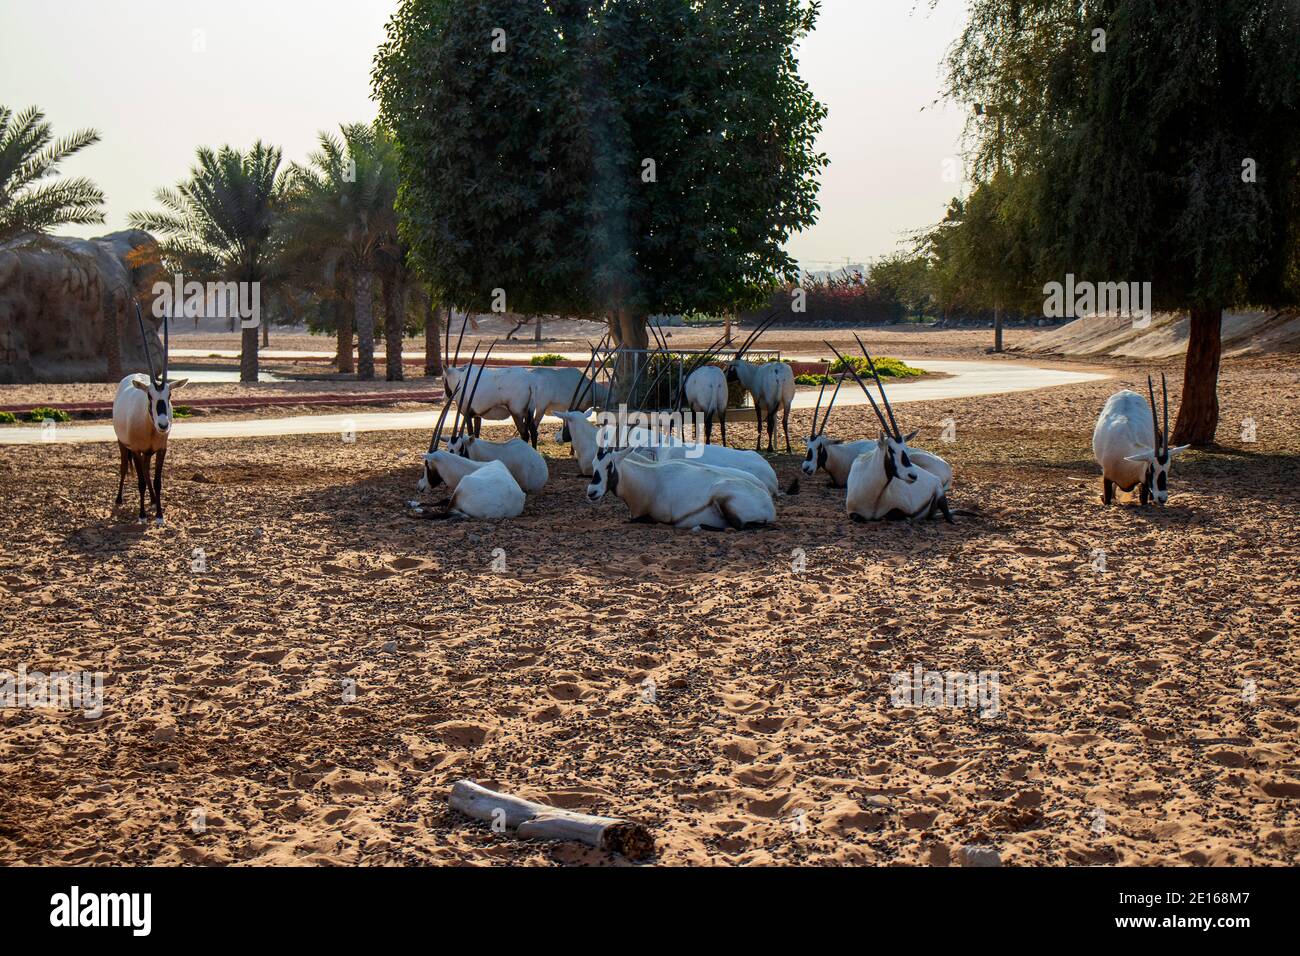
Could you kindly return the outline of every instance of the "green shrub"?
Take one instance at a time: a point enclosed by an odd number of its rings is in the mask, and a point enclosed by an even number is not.
[[[900,360],[889,357],[879,357],[874,359],[876,370],[881,378],[908,378],[926,374],[924,370],[909,366]],[[847,360],[861,377],[869,377],[871,373],[869,365],[864,356],[847,356],[843,359],[836,359],[827,370],[831,374],[841,373],[848,370]]]
[[[530,359],[530,365],[549,367],[554,366],[564,359],[562,355],[551,353],[535,355]]]
[[[15,424],[18,420],[14,413],[5,411],[0,411],[0,424]]]
[[[823,374],[805,374],[796,375],[795,381],[797,385],[810,386],[820,386],[824,384],[834,384],[835,380],[832,376]]]
[[[26,416],[27,421],[35,423],[41,423],[47,420],[52,420],[61,423],[70,422],[72,419],[70,415],[62,410],[46,407],[38,407],[29,411]]]
[[[173,418],[187,418],[192,416],[193,412],[192,407],[185,405],[172,405]]]

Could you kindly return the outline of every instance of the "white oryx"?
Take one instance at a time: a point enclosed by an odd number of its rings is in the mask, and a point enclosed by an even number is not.
[[[942,484],[939,479],[913,462],[904,443],[882,431],[875,450],[859,456],[850,470],[846,492],[846,511],[855,521],[894,520],[924,520],[941,513],[950,524],[953,520]]]
[[[728,364],[725,376],[727,382],[739,381],[744,389],[752,395],[758,427],[757,451],[762,449],[763,426],[766,422],[768,438],[767,451],[773,453],[776,415],[780,409],[787,454],[791,452],[788,427],[789,416],[796,390],[795,377],[789,365],[778,361],[754,364],[744,360],[743,355],[775,321],[775,315],[757,327]]]
[[[556,437],[557,443],[571,443],[573,456],[577,461],[580,473],[585,476],[593,474],[594,463],[601,446],[602,432],[607,426],[599,426],[590,421],[586,411],[567,411],[557,415],[563,425]],[[681,444],[679,439],[640,427],[627,428],[626,439],[627,446],[644,451],[651,446],[665,444]]]
[[[651,446],[637,449],[640,455],[656,462],[678,461],[738,471],[754,479],[773,496],[779,495],[779,486],[776,472],[761,454],[750,450],[734,449],[723,446],[678,443],[670,444],[657,443]]]
[[[532,428],[536,431],[545,415],[571,410],[575,394],[581,391],[588,396],[591,405],[606,407],[609,397],[607,385],[589,380],[586,372],[575,367],[529,367],[526,371],[531,378],[533,407],[531,413]]]
[[[452,404],[468,390],[468,398],[463,407],[472,408],[478,375],[470,374],[461,383],[460,388],[448,395],[431,441],[429,452],[423,456],[424,472],[416,487],[423,493],[445,483],[451,494],[444,511],[423,511],[420,516],[434,518],[464,517],[485,520],[496,520],[518,516],[523,512],[526,500],[523,490],[504,464],[499,460],[477,461],[452,452],[439,450],[444,424]],[[452,442],[460,441],[469,421],[458,413],[453,423]]]
[[[603,448],[597,453],[592,479],[587,489],[588,500],[598,502],[608,493],[613,493],[627,504],[633,521],[666,524],[685,529],[705,528],[713,530],[748,530],[772,525],[776,517],[772,496],[754,480],[738,475],[733,471],[685,461],[654,463],[635,460],[633,448],[613,449]]]
[[[865,439],[848,442],[826,438],[825,433],[826,425],[843,379],[841,375],[819,426],[818,415],[825,386],[822,386],[814,412],[812,431],[807,443],[807,454],[800,468],[806,476],[813,477],[819,469],[827,471],[832,487],[846,487],[853,464],[860,455],[873,453],[877,446],[876,440]],[[953,475],[952,468],[944,459],[925,451],[908,447],[907,452],[914,463],[939,478],[946,493],[950,489]],[[917,432],[903,437],[909,444]]]
[[[1153,500],[1162,507],[1168,501],[1168,477],[1173,458],[1184,452],[1188,446],[1169,447],[1167,383],[1162,373],[1163,428],[1159,427],[1152,379],[1148,376],[1149,402],[1131,390],[1123,390],[1111,396],[1104,405],[1096,424],[1092,441],[1094,455],[1103,472],[1103,504],[1110,505],[1114,499],[1116,485],[1126,493],[1140,485],[1140,501],[1144,505]]]
[[[147,522],[145,499],[146,488],[155,507],[155,524],[164,525],[162,498],[162,475],[173,417],[171,394],[187,385],[187,379],[168,381],[169,329],[165,318],[161,378],[155,378],[152,355],[138,302],[135,307],[149,372],[127,375],[119,384],[112,411],[112,422],[119,449],[119,486],[115,504],[120,507],[123,503],[123,487],[128,468],[135,469],[139,494],[139,523]],[[149,479],[149,465],[155,457],[154,475],[151,485]]]
[[[846,485],[846,511],[854,521],[894,520],[926,520],[940,513],[950,524],[954,520],[946,498],[952,476],[948,469],[948,482],[919,465],[900,430],[879,375],[865,346],[858,340],[871,370],[888,415],[888,421],[855,368],[826,342],[862,389],[880,422],[881,430],[875,448],[858,456],[849,470]]]
[[[493,442],[465,434],[448,442],[448,452],[477,462],[500,461],[526,494],[539,494],[546,485],[549,475],[545,458],[526,441],[515,437],[504,443]]]
[[[716,366],[706,364],[692,372],[685,381],[684,394],[686,405],[697,414],[704,416],[705,430],[705,443],[710,445],[713,426],[715,419],[720,423],[722,444],[726,446],[726,412],[728,404],[728,386],[726,374]]]

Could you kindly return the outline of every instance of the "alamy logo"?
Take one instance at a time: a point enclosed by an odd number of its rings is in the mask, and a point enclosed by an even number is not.
[[[704,432],[705,416],[700,413],[630,411],[624,403],[615,411],[602,411],[596,415],[597,441],[601,447],[630,447],[639,448],[684,447],[684,457],[690,459],[703,457],[706,447],[699,442],[687,443],[675,436],[684,434],[686,424],[693,422],[693,433],[698,436]]]
[[[893,707],[932,708],[962,708],[975,709],[982,717],[996,717],[1000,711],[1000,671],[965,672],[924,670],[920,664],[915,664],[911,671],[898,671],[891,675],[890,701]]]
[[[1132,316],[1135,329],[1150,326],[1152,314],[1152,282],[1106,282],[1076,281],[1074,274],[1067,274],[1064,283],[1053,281],[1044,285],[1043,292],[1045,296],[1043,315],[1048,318],[1082,318],[1100,316]]]
[[[241,329],[260,327],[260,282],[186,282],[181,274],[175,274],[173,283],[156,282],[151,289],[155,297],[151,311],[155,318],[240,318]]]
[[[77,671],[44,673],[40,671],[29,671],[21,664],[16,673],[0,669],[0,708],[80,710],[89,719],[98,719],[103,713],[103,696],[104,674],[99,672]]]
[[[141,937],[151,935],[151,893],[82,893],[75,884],[68,893],[59,893],[51,896],[50,926],[65,928],[88,927],[131,927],[134,936]]]

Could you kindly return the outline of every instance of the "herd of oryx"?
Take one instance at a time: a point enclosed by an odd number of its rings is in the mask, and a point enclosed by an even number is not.
[[[636,362],[624,348],[607,350],[608,335],[592,351],[586,368],[487,367],[495,342],[479,361],[477,346],[467,364],[458,364],[465,325],[443,376],[446,395],[417,487],[424,493],[444,485],[449,496],[433,509],[412,503],[420,517],[498,520],[520,516],[530,495],[541,493],[550,477],[546,460],[537,449],[540,422],[549,414],[562,422],[557,441],[570,447],[593,503],[610,494],[624,501],[633,520],[695,530],[756,529],[775,523],[777,499],[798,492],[798,478],[783,492],[761,445],[766,425],[768,453],[774,452],[776,417],[780,413],[787,453],[791,452],[788,423],[795,392],[794,372],[784,361],[752,362],[745,355],[775,320],[769,315],[728,358],[721,357],[722,339],[700,353],[674,361],[663,337]],[[825,470],[833,486],[845,489],[847,514],[855,521],[953,519],[948,502],[954,471],[941,457],[911,446],[917,432],[903,434],[871,355],[855,334],[880,402],[852,363],[826,342],[846,371],[838,376],[824,411],[825,380],[819,392],[801,473],[809,477]],[[1163,426],[1149,376],[1147,399],[1126,389],[1109,397],[1093,430],[1093,450],[1103,474],[1103,503],[1110,505],[1117,487],[1127,492],[1139,487],[1141,503],[1167,503],[1170,463],[1188,446],[1168,446],[1168,390],[1162,376]],[[137,475],[140,522],[146,522],[146,490],[155,508],[155,523],[163,524],[162,473],[172,421],[171,397],[186,381],[168,379],[169,336],[165,322],[158,376],[139,306],[136,314],[150,370],[121,380],[112,411],[120,457],[118,507],[129,469]],[[862,389],[881,427],[877,438],[848,441],[826,437],[826,428],[842,385],[849,376]],[[755,450],[731,448],[725,443],[729,382],[738,382],[752,398],[759,432]],[[627,410],[644,384],[646,400],[668,374],[669,411]],[[500,443],[481,438],[482,421],[512,419],[521,437]],[[683,414],[693,413],[696,432],[687,440]],[[711,443],[714,423],[721,426],[722,445]],[[660,371],[647,384],[641,376],[657,363]],[[619,375],[631,376],[629,384],[619,389]],[[620,394],[625,399],[614,412],[610,407]],[[446,420],[454,407],[449,436]],[[451,356],[449,329],[445,355]]]

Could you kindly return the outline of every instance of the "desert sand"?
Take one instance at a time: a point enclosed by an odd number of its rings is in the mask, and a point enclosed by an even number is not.
[[[1116,386],[1146,384],[1136,366],[1117,366],[1116,379],[1024,394],[908,405],[902,424],[954,463],[958,525],[854,525],[823,474],[778,503],[778,527],[759,533],[693,533],[629,523],[622,502],[588,503],[568,449],[547,441],[552,481],[520,519],[499,524],[423,522],[407,515],[428,434],[406,433],[177,442],[167,463],[167,527],[143,530],[113,507],[117,454],[107,445],[0,448],[0,669],[104,671],[105,708],[98,720],[62,710],[0,709],[0,864],[623,864],[592,848],[514,840],[447,808],[447,791],[461,777],[557,806],[637,819],[653,831],[660,864],[958,864],[965,846],[994,848],[1005,865],[1293,864],[1300,855],[1300,669],[1295,642],[1299,613],[1300,360],[1228,361],[1221,384],[1220,447],[1178,460],[1168,509],[1103,508],[1089,441],[1097,409]],[[893,705],[890,681],[918,665],[927,671],[997,672],[998,712]],[[847,439],[876,431],[866,407],[838,409],[830,433]],[[799,448],[773,460],[784,485],[798,473]],[[732,442],[754,442],[753,424],[740,423]],[[955,442],[938,439],[945,419],[955,422]],[[1241,440],[1244,419],[1254,419],[1256,442]]]

